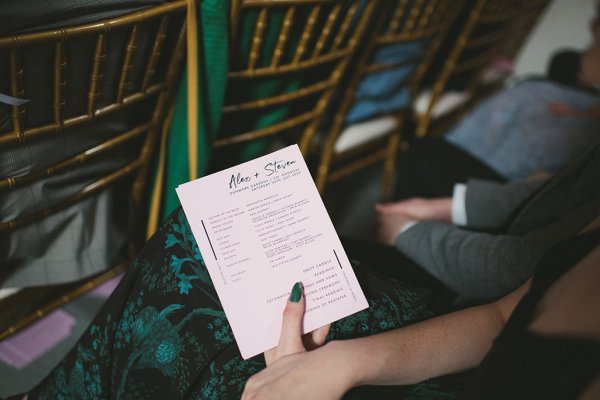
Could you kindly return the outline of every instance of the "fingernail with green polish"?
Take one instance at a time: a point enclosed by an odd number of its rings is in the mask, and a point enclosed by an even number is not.
[[[289,300],[292,302],[299,302],[302,296],[302,289],[301,284],[300,282],[296,282],[293,287],[290,295]]]

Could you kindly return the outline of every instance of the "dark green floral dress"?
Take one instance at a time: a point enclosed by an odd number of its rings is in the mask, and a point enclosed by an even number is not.
[[[171,215],[163,226],[147,243],[126,273],[119,285],[73,349],[29,395],[29,399],[239,399],[248,378],[265,367],[262,355],[246,360],[242,359],[196,243],[182,211],[178,209]],[[393,283],[370,272],[361,263],[352,261],[371,308],[334,323],[328,340],[348,338],[372,334],[412,323],[433,316],[429,293],[404,284]],[[451,377],[426,382],[412,387],[372,388],[358,388],[347,394],[347,399],[386,398],[438,399],[455,398],[462,377]]]

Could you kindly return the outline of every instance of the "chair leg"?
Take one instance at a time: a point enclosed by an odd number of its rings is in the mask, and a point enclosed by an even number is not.
[[[391,198],[393,187],[395,172],[396,157],[398,152],[401,135],[401,129],[399,128],[392,133],[388,142],[387,153],[384,163],[381,191],[380,197],[382,201],[389,201]]]

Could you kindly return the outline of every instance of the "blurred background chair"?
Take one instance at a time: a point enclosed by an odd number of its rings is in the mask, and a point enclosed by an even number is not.
[[[515,7],[515,15],[509,27],[510,34],[508,39],[502,45],[499,50],[499,55],[504,57],[509,60],[514,61],[533,29],[537,24],[552,1],[553,0],[531,0],[524,2],[516,2]]]
[[[122,270],[144,241],[145,189],[151,157],[166,119],[179,73],[183,54],[186,1],[178,0],[105,21],[39,32],[0,37],[0,92],[29,102],[2,107],[8,118],[3,118],[0,125],[0,280],[2,287],[26,288],[0,301],[0,339],[4,338],[58,306],[105,281]]]
[[[507,29],[506,39],[500,44],[493,59],[484,71],[482,75],[481,82],[473,96],[472,104],[477,103],[501,89],[505,86],[506,80],[512,76],[516,59],[530,34],[551,2],[551,0],[533,0],[524,2],[516,2],[515,6],[515,14]]]
[[[520,11],[515,0],[469,0],[466,4],[462,15],[456,21],[455,28],[448,36],[448,41],[434,62],[427,78],[431,83],[431,89],[422,92],[415,102],[416,136],[419,137],[439,135],[444,132],[461,117],[475,100],[474,95],[483,81],[484,73],[491,64],[502,46],[511,35],[510,25]]]
[[[359,0],[244,0],[231,2],[230,66],[227,78],[227,89],[218,138],[214,143],[210,170],[215,171],[262,154],[276,141],[289,144],[297,141],[301,150],[305,155],[328,103],[347,67],[358,43],[364,33],[375,2],[363,2]]]
[[[420,88],[423,76],[461,8],[462,1],[429,0],[380,1],[362,49],[356,55],[349,77],[340,91],[341,97],[331,111],[334,115],[331,126],[325,127],[322,143],[314,150],[318,158],[318,167],[316,173],[316,185],[322,193],[327,185],[379,162],[383,162],[384,170],[381,197],[386,198],[391,192],[396,154],[404,125],[412,100]]]

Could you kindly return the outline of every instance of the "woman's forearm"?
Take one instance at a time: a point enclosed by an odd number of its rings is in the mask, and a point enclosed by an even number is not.
[[[400,385],[413,384],[434,377],[466,370],[477,366],[490,349],[494,341],[510,316],[517,304],[529,288],[530,280],[517,289],[496,302],[459,311],[384,333],[367,337],[331,343],[331,350],[337,353],[346,367],[348,388],[361,385]]]
[[[478,364],[489,349],[519,300],[528,288],[529,282],[509,295],[491,304],[472,308],[432,319],[421,323],[368,337],[357,339],[334,341],[314,350],[297,352],[282,357],[248,380],[244,393],[244,398],[337,399],[354,386],[369,384],[376,385],[401,385],[419,382],[425,379],[470,368]]]
[[[489,350],[493,341],[503,326],[503,322],[499,314],[495,312],[492,306],[486,305],[446,315],[406,327],[373,336],[340,342],[335,345],[353,365],[349,378],[351,386],[364,385],[398,385],[413,384],[434,377],[465,370],[475,367]]]

